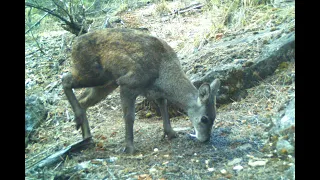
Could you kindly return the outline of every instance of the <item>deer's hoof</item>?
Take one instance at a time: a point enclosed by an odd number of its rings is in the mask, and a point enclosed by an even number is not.
[[[175,131],[171,130],[172,131],[166,132],[165,131],[164,136],[167,136],[169,140],[174,139],[172,138],[177,138],[178,136],[178,135]]]
[[[131,154],[131,155],[135,153],[135,148],[132,146],[126,146],[123,150],[123,152],[127,154]]]

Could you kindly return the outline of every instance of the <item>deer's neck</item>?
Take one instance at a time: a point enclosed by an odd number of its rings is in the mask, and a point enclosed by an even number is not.
[[[178,75],[177,73],[177,75],[167,79],[163,85],[163,89],[165,93],[165,98],[182,109],[186,112],[191,108],[197,103],[198,96],[198,92],[196,88],[185,75]]]

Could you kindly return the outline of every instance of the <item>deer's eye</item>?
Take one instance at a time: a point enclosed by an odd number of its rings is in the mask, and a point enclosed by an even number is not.
[[[204,116],[202,116],[201,121],[202,123],[207,124],[209,122],[208,117]]]

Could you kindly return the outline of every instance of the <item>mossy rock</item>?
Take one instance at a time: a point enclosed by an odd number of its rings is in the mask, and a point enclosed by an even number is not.
[[[287,70],[289,66],[289,62],[285,61],[285,62],[280,63],[277,68],[275,72],[276,73],[277,73]]]

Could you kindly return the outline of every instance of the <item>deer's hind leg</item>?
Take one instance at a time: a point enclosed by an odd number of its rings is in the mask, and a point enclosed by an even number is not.
[[[150,70],[145,70],[141,68],[136,68],[136,69],[128,71],[126,74],[120,77],[116,80],[117,84],[121,86],[124,86],[131,89],[136,89],[143,88],[153,83],[154,81],[158,76],[158,72],[157,72]]]
[[[88,108],[97,104],[98,103],[114,90],[119,86],[115,83],[113,83],[109,85],[100,86],[89,88],[86,89],[85,95],[80,98],[79,102],[80,106],[84,109],[85,113],[87,109]],[[91,136],[90,129],[88,122],[88,120],[87,120],[82,123],[81,128],[83,135],[84,139],[87,136]]]
[[[98,103],[114,90],[119,86],[114,82],[112,83],[107,85],[94,87],[90,88],[87,88],[85,92],[80,96],[79,100],[80,106],[84,109],[86,109]]]
[[[129,154],[133,154],[135,151],[134,145],[133,142],[134,137],[133,136],[133,128],[135,116],[135,103],[137,95],[133,93],[132,92],[131,90],[120,86],[120,91],[121,103],[123,112],[123,116],[125,123],[125,136],[126,146],[124,150],[125,152]]]
[[[103,96],[102,95],[98,96],[100,97],[99,101],[98,100],[97,96],[90,95],[91,93],[89,92],[85,99],[82,100],[81,103],[84,107],[84,108],[81,106],[74,93],[72,89],[75,88],[91,87],[100,86],[106,84],[107,79],[103,78],[83,78],[85,79],[74,78],[72,74],[68,73],[69,74],[65,74],[62,78],[62,83],[64,91],[65,94],[68,100],[72,107],[73,111],[75,115],[76,128],[79,129],[81,126],[83,139],[85,139],[91,137],[90,129],[89,128],[89,124],[86,115],[86,109],[85,111],[87,105],[91,105],[100,101],[101,100]],[[98,91],[99,88],[95,88],[94,92],[95,91]],[[93,93],[96,94],[102,94],[100,93]],[[105,93],[109,92],[107,91],[107,89]],[[103,90],[101,89],[100,89],[101,92]],[[87,99],[89,100],[84,100]]]

